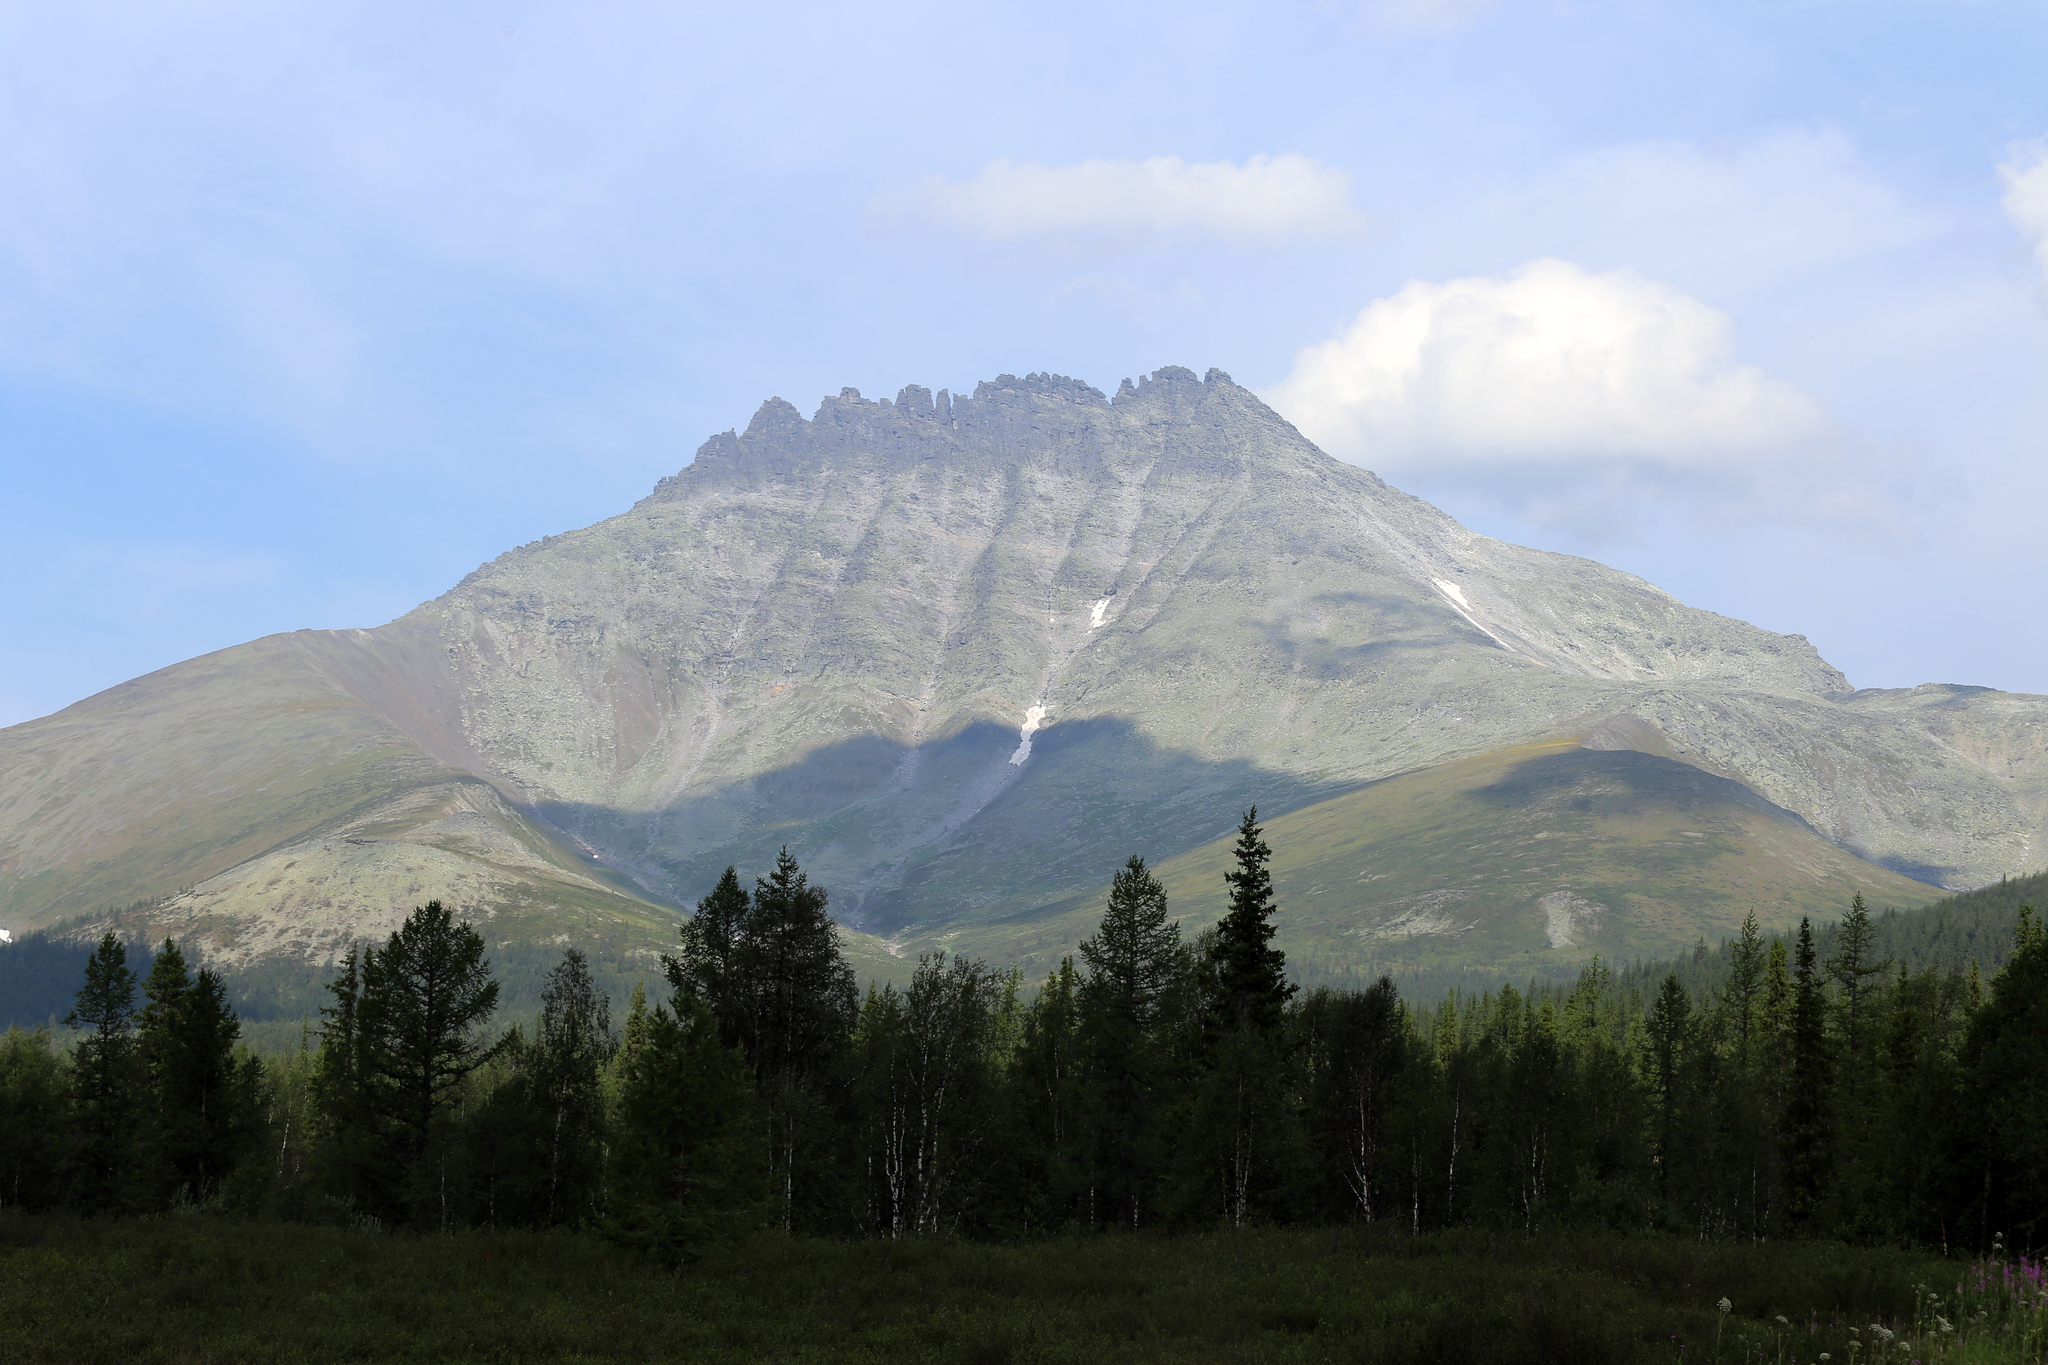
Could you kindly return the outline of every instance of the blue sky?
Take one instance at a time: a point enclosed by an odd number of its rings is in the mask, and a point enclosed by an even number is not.
[[[1494,535],[1617,563],[1706,608],[1809,636],[1861,686],[1957,681],[2048,693],[2042,516],[2048,482],[2048,10],[2036,2],[1272,0],[1259,4],[937,6],[0,4],[0,548],[12,619],[0,642],[0,725],[31,718],[147,670],[276,630],[380,624],[508,547],[618,512],[772,393],[806,406],[848,384],[874,395],[1048,369],[1104,386],[1165,364],[1225,368],[1326,445]]]

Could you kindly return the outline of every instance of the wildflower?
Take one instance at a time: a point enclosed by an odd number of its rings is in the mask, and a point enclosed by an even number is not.
[[[1947,1333],[1951,1333],[1954,1329],[1951,1323],[1945,1318],[1937,1314],[1933,1320],[1940,1332]]]
[[[1732,1311],[1732,1304],[1729,1298],[1723,1296],[1718,1302],[1716,1306],[1720,1313],[1726,1314]]]
[[[1782,1325],[1790,1325],[1787,1318],[1784,1315],[1780,1314],[1775,1316],[1775,1320]]]

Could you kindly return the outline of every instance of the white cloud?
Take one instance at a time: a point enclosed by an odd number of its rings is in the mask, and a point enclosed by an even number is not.
[[[1330,453],[1399,477],[1478,483],[1542,522],[1573,525],[1595,539],[1616,534],[1644,497],[1675,497],[1695,510],[1735,516],[1813,520],[1883,516],[1883,498],[1841,472],[1845,440],[1816,401],[1734,357],[1732,322],[1725,314],[1677,289],[1626,270],[1594,274],[1566,261],[1542,258],[1501,276],[1414,283],[1369,305],[1341,335],[1299,351],[1292,373],[1266,393],[1275,406]]]
[[[2003,206],[2014,226],[2027,237],[2044,275],[2044,289],[2048,289],[2048,143],[2038,143],[2014,149],[2012,157],[1999,168],[2006,187]]]
[[[944,226],[997,241],[1047,237],[1095,238],[1132,246],[1159,239],[1208,237],[1272,245],[1294,239],[1344,237],[1362,231],[1366,219],[1350,206],[1351,176],[1305,156],[1253,156],[1241,165],[1226,161],[1190,164],[1175,156],[1130,160],[1093,160],[1062,168],[1000,159],[966,182],[933,177],[908,195],[887,196],[883,202],[914,209]]]

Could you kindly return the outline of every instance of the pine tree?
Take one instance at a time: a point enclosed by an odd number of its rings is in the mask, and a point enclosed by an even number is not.
[[[485,1042],[479,1034],[495,1009],[500,987],[491,977],[482,936],[466,922],[459,924],[437,899],[415,910],[382,948],[362,953],[360,994],[355,1003],[355,1047],[368,1105],[383,1125],[402,1173],[403,1185],[386,1184],[383,1195],[390,1210],[417,1223],[433,1208],[435,1221],[446,1227],[449,1215],[446,1163],[428,1160],[462,1082],[504,1050],[507,1041]]]
[[[1086,1069],[1080,1038],[1080,977],[1071,958],[1063,958],[1026,1010],[1011,1075],[1019,1155],[1016,1167],[1024,1184],[1014,1212],[1022,1232],[1049,1231],[1077,1222],[1094,1225],[1094,1173],[1085,1153],[1082,1133]]]
[[[1275,903],[1269,865],[1272,850],[1262,839],[1254,805],[1245,812],[1234,849],[1235,868],[1224,875],[1230,890],[1229,908],[1217,927],[1210,953],[1216,971],[1210,1010],[1215,1027],[1226,1030],[1251,1030],[1271,1036],[1278,1030],[1286,1005],[1297,989],[1285,979],[1285,954],[1273,947]]]
[[[751,1063],[760,1077],[822,1076],[844,1051],[859,1004],[854,972],[841,953],[837,927],[827,914],[828,892],[811,884],[785,846],[769,876],[758,878],[743,931],[744,949],[739,958],[757,996],[752,1027],[744,1038]]]
[[[87,963],[84,984],[64,1025],[86,1031],[74,1047],[72,1068],[75,1112],[80,1144],[78,1155],[78,1203],[88,1211],[116,1211],[132,1205],[139,1192],[140,1158],[137,1135],[142,1080],[134,1035],[136,976],[128,966],[126,949],[111,932],[104,935]]]
[[[1965,1102],[1953,1117],[1960,1130],[1955,1145],[1967,1173],[1958,1192],[1968,1198],[1979,1246],[1989,1245],[1993,1233],[2004,1233],[2009,1246],[2039,1246],[2048,1234],[2048,1072],[2041,1060],[2048,1052],[2048,945],[2029,905],[2020,918],[2011,955],[1991,982],[1987,998],[1970,1023],[1961,1059],[1966,1082]]]
[[[577,1223],[593,1215],[600,1200],[604,1130],[602,1078],[615,1044],[611,1033],[608,998],[596,988],[583,953],[571,947],[546,979],[540,1021],[530,1061],[536,1095],[546,1123],[547,1166],[545,1216],[547,1223]]]
[[[390,1165],[371,1091],[372,1076],[367,1065],[359,1015],[362,991],[362,950],[352,945],[340,959],[337,972],[324,988],[333,996],[333,1004],[321,1007],[320,1043],[309,1088],[320,1130],[315,1151],[327,1160],[326,1182],[347,1206],[363,1205],[373,1201],[374,1191]]]
[[[812,885],[786,846],[769,876],[758,878],[751,898],[742,906],[736,873],[730,868],[684,931],[682,955],[662,960],[674,992],[702,999],[717,1021],[722,1042],[741,1050],[761,1098],[773,1179],[780,1192],[780,1223],[790,1229],[813,1201],[808,1185],[820,1175],[832,1127],[828,1112],[860,1007],[854,974],[840,949],[837,927],[827,912],[827,889]]]
[[[685,993],[646,1016],[642,1044],[626,1069],[607,1181],[609,1213],[602,1226],[610,1238],[672,1257],[704,1241],[736,1237],[760,1225],[763,1213],[762,1163],[758,1130],[749,1120],[749,1090],[743,1058],[720,1041],[717,1022],[702,999]]]
[[[1764,989],[1767,954],[1753,908],[1746,915],[1737,938],[1732,944],[1730,973],[1724,997],[1733,1016],[1737,1064],[1746,1071],[1752,1062],[1751,1033]]]
[[[1890,959],[1877,960],[1875,950],[1875,932],[1864,898],[1858,893],[1837,931],[1834,948],[1827,964],[1827,971],[1840,987],[1844,1027],[1842,1032],[1847,1054],[1844,1078],[1851,1102],[1860,1087],[1865,1060],[1864,1047],[1867,983],[1891,969]]]
[[[0,1038],[0,1208],[35,1211],[53,1206],[63,1196],[60,1179],[64,1155],[72,1140],[63,1065],[45,1028],[29,1032],[11,1026]]]
[[[1668,1199],[1680,1117],[1680,1081],[1693,1033],[1691,1002],[1674,972],[1666,975],[1656,1003],[1645,1023],[1658,1127],[1656,1154],[1658,1191]]]
[[[1301,1009],[1307,1075],[1309,1120],[1331,1208],[1339,1197],[1350,1216],[1370,1224],[1392,1210],[1388,1133],[1401,1092],[1409,1052],[1405,1017],[1393,981],[1384,975],[1364,992],[1315,991]]]
[[[1182,973],[1183,950],[1178,927],[1169,917],[1166,891],[1136,855],[1114,877],[1102,924],[1078,949],[1088,969],[1079,994],[1082,1034],[1097,1114],[1094,1148],[1101,1216],[1111,1224],[1135,1229],[1147,1211],[1159,1160],[1154,1148],[1158,1088],[1166,1064],[1157,1027],[1163,1003]]]
[[[235,1056],[241,1025],[219,973],[203,966],[161,1024],[162,1040],[151,1056],[150,1084],[157,1103],[159,1146],[172,1186],[199,1200],[218,1193],[254,1135],[260,1066],[252,1057],[238,1064]]]
[[[1796,1226],[1808,1226],[1817,1218],[1828,1181],[1832,1156],[1827,1093],[1830,1077],[1825,988],[1820,976],[1810,921],[1802,917],[1793,959],[1793,995],[1790,1040],[1791,1065],[1783,1125],[1786,1214]]]
[[[742,1046],[753,1040],[756,1024],[755,976],[749,959],[751,902],[733,867],[727,867],[712,892],[699,902],[694,916],[682,926],[680,955],[663,959],[664,969],[674,989],[691,991],[705,1001],[719,1025],[721,1036],[728,1046]]]
[[[637,980],[630,998],[627,1015],[621,1034],[619,1045],[613,1056],[611,1070],[615,1081],[620,1080],[632,1066],[646,1045],[649,1017],[644,980]]]

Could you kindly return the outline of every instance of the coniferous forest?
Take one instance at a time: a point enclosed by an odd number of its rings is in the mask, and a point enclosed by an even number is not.
[[[200,1227],[250,1246],[300,1228],[319,1245],[478,1246],[477,1236],[540,1234],[552,1257],[620,1256],[640,1274],[841,1276],[847,1286],[904,1265],[931,1282],[1033,1281],[1033,1247],[1193,1284],[1231,1255],[1242,1274],[1203,1296],[1210,1314],[1280,1263],[1313,1278],[1318,1254],[1414,1268],[1426,1253],[1525,1305],[1485,1341],[1454,1336],[1482,1320],[1420,1284],[1402,1289],[1421,1317],[1353,1321],[1312,1303],[1268,1323],[1275,1287],[1245,1309],[1274,1340],[1342,1331],[1351,1359],[1673,1358],[1639,1304],[1569,1331],[1553,1322],[1572,1293],[1512,1278],[1604,1273],[1648,1283],[1680,1248],[1669,1321],[1692,1322],[1695,1357],[1730,1331],[1768,1358],[1811,1360],[1831,1340],[1871,1352],[1904,1331],[1961,1359],[2035,1359],[2042,1348],[2039,1251],[2048,1234],[2048,944],[2027,908],[1987,972],[1974,958],[1911,966],[1888,951],[1896,926],[1853,901],[1835,926],[1770,936],[1751,919],[1732,942],[1651,972],[1591,962],[1574,983],[1406,1001],[1386,978],[1355,989],[1298,987],[1277,948],[1269,850],[1253,810],[1239,826],[1228,912],[1212,929],[1186,936],[1142,857],[1117,872],[1098,929],[1044,981],[935,953],[906,985],[861,988],[839,948],[826,897],[787,851],[750,889],[729,869],[683,927],[676,952],[626,1002],[607,999],[579,951],[564,951],[532,1020],[504,1021],[483,937],[436,901],[341,961],[298,1052],[259,1058],[243,1045],[222,978],[166,942],[139,976],[112,935],[90,957],[60,1050],[47,1032],[10,1031],[0,1043],[0,1198],[16,1250],[80,1234],[118,1260],[122,1228]],[[1811,1284],[1806,1320],[1761,1312],[1766,1297]],[[1021,1328],[977,1358],[1027,1358],[1033,1337]],[[761,1341],[720,1340],[738,1358],[759,1358]],[[938,1359],[983,1338],[941,1335]],[[1752,1285],[1739,1313],[1715,1297]]]

